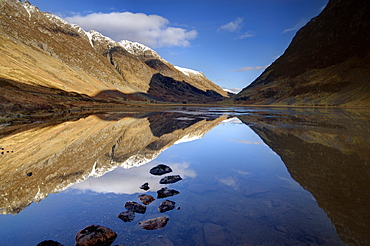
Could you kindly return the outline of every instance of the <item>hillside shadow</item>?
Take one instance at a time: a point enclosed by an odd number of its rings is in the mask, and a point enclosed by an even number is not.
[[[222,95],[212,90],[203,91],[188,83],[184,81],[178,81],[170,77],[163,76],[159,73],[152,75],[150,83],[150,89],[148,90],[148,94],[157,98],[161,101],[181,103],[206,103],[220,101],[226,98],[222,96]]]

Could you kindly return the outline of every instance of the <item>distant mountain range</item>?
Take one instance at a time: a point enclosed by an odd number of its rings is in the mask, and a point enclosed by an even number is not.
[[[233,98],[233,102],[238,104],[269,105],[293,105],[298,106],[302,105],[315,106],[366,106],[370,104],[370,1],[342,0],[330,0],[321,14],[314,18],[298,31],[284,54],[271,65],[252,83]]]
[[[64,20],[50,13],[42,12],[27,1],[11,0],[0,0],[0,79],[2,110],[8,111],[27,110],[57,110],[105,103],[124,104],[134,101],[197,103],[221,101],[229,94],[205,77],[203,73],[174,66],[162,58],[153,50],[141,44],[124,40],[118,43],[96,31],[87,32],[77,25],[70,24]]]

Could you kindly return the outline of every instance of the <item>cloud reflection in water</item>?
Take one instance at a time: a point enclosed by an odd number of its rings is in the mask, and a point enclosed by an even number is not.
[[[75,184],[70,189],[76,189],[82,191],[91,191],[99,193],[133,194],[137,193],[141,193],[146,192],[139,188],[143,183],[148,182],[150,187],[151,192],[158,190],[167,185],[160,185],[159,180],[164,176],[154,176],[149,173],[149,169],[160,163],[154,161],[144,165],[127,169],[125,169],[120,167],[98,178],[90,177],[83,182]],[[196,178],[196,172],[192,169],[189,168],[189,163],[165,163],[173,169],[173,174],[179,174],[183,179],[190,178]]]

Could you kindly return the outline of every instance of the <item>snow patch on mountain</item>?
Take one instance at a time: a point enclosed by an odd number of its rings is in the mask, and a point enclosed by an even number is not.
[[[235,94],[236,94],[242,90],[239,88],[231,89],[222,87],[223,90],[230,93]]]
[[[53,14],[46,12],[45,12],[43,13],[45,17],[46,17],[51,21],[56,24],[61,25],[59,24],[68,25],[72,25],[63,19]]]
[[[188,68],[178,67],[180,66],[174,66],[175,68],[184,74],[188,76],[194,75],[203,76],[204,76],[202,72],[193,70]]]
[[[180,139],[178,140],[173,144],[177,144],[189,142],[200,139],[204,136],[202,135],[198,135],[188,134],[184,136]]]
[[[112,47],[117,46],[117,42],[116,42],[112,39],[103,35],[100,33],[94,30],[90,30],[92,31],[86,32],[86,34],[89,38],[90,43],[94,48],[94,42],[107,43],[108,46]]]
[[[22,1],[23,6],[28,13],[29,17],[30,18],[31,18],[32,14],[38,11],[39,11],[38,8],[31,4],[27,1],[23,2]]]
[[[153,57],[158,59],[163,60],[157,52],[150,48],[142,44],[137,42],[133,42],[128,40],[120,40],[122,41],[118,42],[120,46],[121,46],[125,49],[130,53],[137,56],[147,56],[149,55]]]
[[[132,54],[136,54],[138,52],[149,51],[155,53],[156,53],[155,51],[148,47],[142,44],[137,42],[133,42],[126,40],[122,40],[118,43],[123,47],[129,52]]]

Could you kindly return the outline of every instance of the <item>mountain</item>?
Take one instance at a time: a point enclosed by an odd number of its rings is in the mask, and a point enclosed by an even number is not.
[[[337,106],[341,105],[350,106],[366,106],[370,104],[370,19],[367,15],[370,11],[370,1],[330,0],[321,14],[314,18],[298,31],[286,51],[252,83],[233,98],[234,102],[238,104],[276,105],[286,105]]]
[[[108,105],[113,106],[117,104],[125,105],[132,101],[206,102],[222,100],[228,95],[219,87],[203,76],[185,74],[163,59],[154,51],[143,45],[127,41],[117,42],[95,31],[87,32],[80,27],[69,23],[52,14],[42,12],[27,1],[11,0],[0,0],[0,79],[2,110],[6,112],[28,110],[63,110],[87,106]]]

